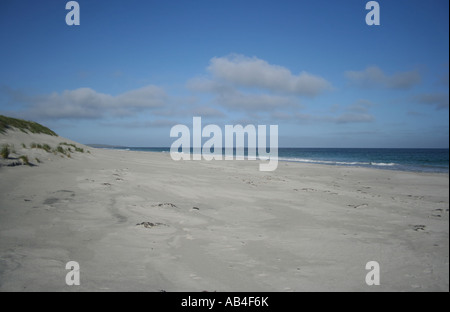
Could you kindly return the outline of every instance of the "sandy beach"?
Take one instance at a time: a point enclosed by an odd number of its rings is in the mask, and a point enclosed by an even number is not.
[[[449,291],[449,174],[431,174],[280,162],[275,172],[259,172],[256,161],[173,161],[169,154],[95,149],[89,148],[91,153],[75,154],[70,158],[53,157],[36,166],[0,167],[0,291],[274,291],[279,292],[302,291]],[[70,260],[80,263],[81,286],[66,286],[66,265]],[[380,265],[380,286],[368,286],[365,281],[368,261],[377,261]]]

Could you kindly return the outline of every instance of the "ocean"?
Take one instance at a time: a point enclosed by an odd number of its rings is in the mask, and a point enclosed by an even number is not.
[[[403,149],[381,148],[279,148],[279,161],[321,164],[333,166],[352,166],[405,171],[439,173],[449,173],[449,149]],[[117,147],[114,149],[122,149],[136,151],[161,152],[170,152],[170,147],[150,147]]]

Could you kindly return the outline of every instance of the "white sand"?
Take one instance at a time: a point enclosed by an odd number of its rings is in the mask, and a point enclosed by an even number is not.
[[[258,172],[258,163],[247,161],[173,161],[168,154],[90,149],[92,154],[74,153],[72,158],[51,157],[38,166],[0,167],[0,291],[310,291],[449,291],[449,178],[447,174],[423,174],[344,167],[281,163],[275,172]],[[81,286],[65,285],[65,264],[70,260],[79,262],[81,269]],[[367,286],[365,282],[367,261],[378,261],[381,267],[381,286]],[[16,149],[24,138],[15,138]],[[156,226],[136,225],[149,221]],[[7,139],[0,135],[0,144]]]

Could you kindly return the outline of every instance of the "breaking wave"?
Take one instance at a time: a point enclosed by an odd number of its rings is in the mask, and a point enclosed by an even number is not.
[[[346,161],[342,161],[320,160],[314,159],[296,158],[282,157],[277,160],[284,161],[297,162],[306,163],[321,164],[334,165],[355,166],[373,166],[386,167],[390,167],[398,165],[399,164],[393,163],[372,162],[368,162]]]

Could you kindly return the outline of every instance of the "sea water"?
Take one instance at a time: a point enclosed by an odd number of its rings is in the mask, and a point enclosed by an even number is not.
[[[449,173],[449,149],[403,149],[381,148],[279,148],[278,153],[279,161],[321,164],[335,166],[353,166],[406,171],[421,172]],[[135,151],[162,152],[170,152],[170,147],[121,147],[115,149],[123,149]]]

